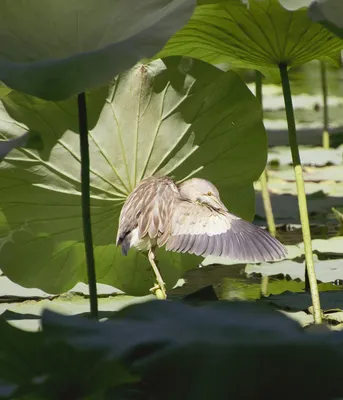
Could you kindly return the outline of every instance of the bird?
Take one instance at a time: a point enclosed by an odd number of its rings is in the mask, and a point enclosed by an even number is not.
[[[148,255],[148,259],[154,271],[158,283],[150,290],[154,292],[159,289],[162,298],[166,298],[166,291],[164,282],[155,261],[155,252],[157,248],[164,246],[166,251],[194,254],[198,256],[220,256],[245,262],[259,262],[280,260],[286,256],[287,250],[280,242],[265,230],[239,217],[228,210],[221,200],[218,189],[208,180],[193,177],[178,184],[169,176],[152,176],[142,180],[128,196],[120,212],[116,246],[121,246],[122,253],[125,257],[131,248]]]

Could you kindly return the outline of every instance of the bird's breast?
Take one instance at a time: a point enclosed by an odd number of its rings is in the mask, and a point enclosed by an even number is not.
[[[156,246],[157,240],[155,239],[151,239],[147,234],[143,237],[139,237],[139,231],[138,227],[131,232],[130,243],[130,247],[134,247],[135,248],[139,251],[147,251],[151,249],[152,247]]]

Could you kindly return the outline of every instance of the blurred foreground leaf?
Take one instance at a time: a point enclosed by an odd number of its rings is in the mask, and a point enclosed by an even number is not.
[[[71,2],[64,0],[27,0],[20,3],[20,7],[11,0],[2,0],[0,4],[0,12],[2,19],[0,26],[0,81],[19,91],[50,100],[61,100],[83,91],[109,82],[114,76],[130,67],[143,58],[152,56],[159,51],[169,37],[186,23],[193,11],[196,0],[153,0],[147,1],[125,0],[75,0]]]
[[[309,8],[309,15],[312,20],[320,23],[337,35],[343,38],[343,4],[341,0],[313,0]]]
[[[26,332],[16,329],[0,318],[0,334],[1,338],[0,349],[0,398],[7,398],[12,399],[16,398],[53,399],[83,399],[91,395],[105,393],[108,388],[137,381],[136,377],[131,374],[117,361],[107,359],[106,355],[93,348],[80,350],[57,338],[53,338],[45,333],[40,332],[36,333]]]
[[[294,393],[294,386],[289,384],[282,386],[282,398],[329,398],[342,395],[343,391],[339,378],[343,367],[342,347],[343,343],[343,334],[333,333],[310,335],[300,329],[298,324],[270,308],[248,303],[218,302],[212,305],[194,307],[177,302],[165,301],[153,301],[144,304],[134,305],[120,311],[112,321],[99,324],[76,317],[63,316],[47,311],[43,314],[43,333],[48,336],[63,339],[71,346],[81,350],[91,348],[107,355],[108,360],[122,359],[125,365],[130,365],[133,372],[141,376],[151,398],[180,399],[238,398],[243,399],[259,398],[275,399],[275,394],[280,388],[280,379],[286,376],[288,382],[299,382],[299,376],[304,377]]]

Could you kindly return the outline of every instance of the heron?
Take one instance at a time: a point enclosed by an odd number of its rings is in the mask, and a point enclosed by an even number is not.
[[[164,283],[156,262],[155,252],[157,248],[165,246],[166,251],[194,254],[198,256],[220,256],[245,262],[252,262],[275,261],[285,257],[287,252],[285,247],[265,230],[229,212],[221,200],[218,189],[210,182],[204,179],[192,178],[177,184],[169,176],[157,177],[153,176],[144,179],[139,183],[127,198],[120,213],[116,245],[121,246],[122,254],[126,256],[132,247],[147,256],[155,274],[157,282],[151,291],[155,293],[159,289],[162,298],[166,298],[166,291]]]

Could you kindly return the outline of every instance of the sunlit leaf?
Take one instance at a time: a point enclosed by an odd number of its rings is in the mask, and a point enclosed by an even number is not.
[[[146,65],[140,64],[119,76],[113,86],[100,88],[87,94],[90,133],[92,221],[98,282],[110,284],[133,295],[146,294],[153,285],[153,275],[148,260],[132,250],[126,258],[115,245],[119,213],[126,197],[142,178],[156,173],[173,175],[177,181],[193,174],[208,179],[218,186],[223,200],[230,210],[247,219],[252,219],[254,214],[254,194],[252,182],[258,178],[266,163],[266,135],[261,120],[260,106],[250,91],[234,72],[223,72],[212,66],[198,61],[169,59],[166,65],[160,59]],[[14,150],[0,165],[0,205],[7,221],[9,232],[5,231],[0,250],[1,268],[10,279],[26,287],[35,287],[51,293],[67,291],[79,281],[86,281],[86,273],[80,203],[80,160],[76,102],[75,98],[60,102],[48,102],[12,91],[2,99],[3,104],[0,131],[6,137],[8,131],[20,132],[26,129],[40,133],[45,147],[41,150]],[[186,269],[196,267],[201,258],[168,252],[161,249],[158,253],[159,265],[169,290]]]
[[[12,150],[19,147],[23,147],[33,149],[42,149],[43,144],[39,134],[33,131],[28,131],[22,126],[16,126],[15,124],[11,124],[5,117],[1,122],[3,129],[0,135],[0,161]],[[7,96],[11,91],[10,89],[6,88],[0,86],[0,99]],[[2,111],[0,110],[0,116]]]
[[[307,15],[307,8],[301,8],[291,12],[282,7],[278,0],[250,0],[247,5],[240,2],[227,1],[216,4],[206,4],[197,6],[195,12],[189,22],[169,40],[166,46],[158,55],[164,57],[174,55],[181,55],[194,57],[215,64],[228,62],[235,66],[258,69],[273,76],[272,70],[278,68],[280,63],[286,64],[290,67],[298,66],[318,58],[334,56],[343,48],[343,42],[321,25],[312,22]]]
[[[23,147],[26,145],[28,138],[28,133],[23,134],[23,135],[16,138],[4,141],[0,141],[0,159],[4,158],[11,150],[17,147]]]

